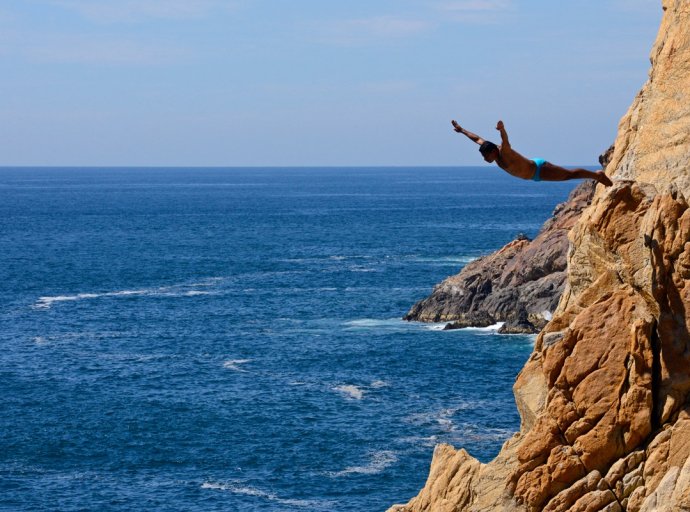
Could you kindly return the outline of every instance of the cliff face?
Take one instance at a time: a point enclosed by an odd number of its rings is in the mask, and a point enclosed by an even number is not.
[[[427,485],[409,504],[391,509],[401,511],[527,510],[532,511],[665,511],[690,510],[690,260],[690,208],[685,197],[690,197],[690,0],[664,0],[664,18],[651,56],[652,64],[649,79],[622,120],[608,172],[616,184],[608,190],[599,186],[592,202],[569,233],[567,285],[552,319],[538,336],[535,349],[513,387],[522,420],[521,431],[508,440],[496,460],[483,465],[464,452],[443,444],[436,448]]]

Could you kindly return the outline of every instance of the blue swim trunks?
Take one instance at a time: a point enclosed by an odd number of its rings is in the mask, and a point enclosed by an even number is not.
[[[540,158],[536,158],[532,160],[535,162],[536,166],[536,170],[532,178],[532,180],[536,182],[541,181],[540,175],[542,166],[546,163],[546,160]]]

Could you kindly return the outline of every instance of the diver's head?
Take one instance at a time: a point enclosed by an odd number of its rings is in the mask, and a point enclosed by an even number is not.
[[[491,163],[497,160],[499,153],[498,147],[493,143],[488,141],[484,141],[480,146],[479,150],[483,157],[485,161]]]

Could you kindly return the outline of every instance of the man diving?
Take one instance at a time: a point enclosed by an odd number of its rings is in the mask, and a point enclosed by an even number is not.
[[[603,170],[595,172],[580,168],[570,170],[556,165],[539,158],[531,160],[518,153],[511,147],[503,121],[498,121],[496,128],[500,133],[502,142],[500,146],[485,140],[477,135],[466,130],[453,119],[452,124],[456,132],[463,134],[480,146],[479,150],[485,161],[492,163],[496,162],[498,166],[513,176],[527,180],[540,181],[561,181],[575,179],[593,179],[607,187],[612,185],[612,181],[608,178]]]

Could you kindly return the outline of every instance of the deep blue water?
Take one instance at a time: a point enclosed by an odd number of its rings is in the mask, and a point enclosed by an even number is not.
[[[484,462],[491,459],[520,424],[510,388],[531,350],[532,337],[499,335],[489,330],[439,331],[436,326],[403,323],[399,318],[443,278],[457,272],[467,261],[498,248],[522,231],[533,237],[556,204],[566,198],[574,183],[539,183],[517,180],[490,168],[347,169],[0,169],[0,508],[10,510],[357,511],[379,511],[413,496],[424,485],[434,444],[444,441],[464,448]]]

